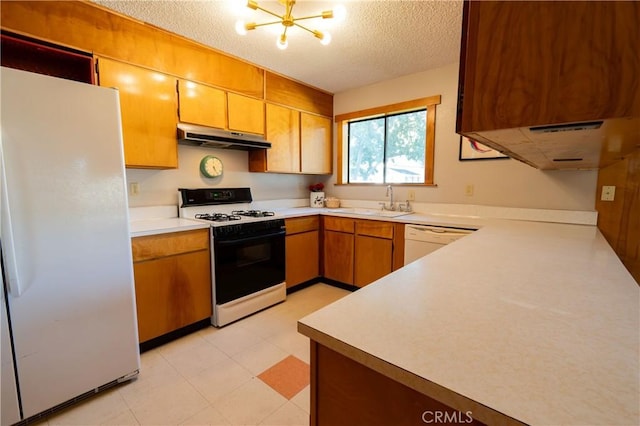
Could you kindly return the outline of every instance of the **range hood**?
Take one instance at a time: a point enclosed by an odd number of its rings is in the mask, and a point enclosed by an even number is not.
[[[254,134],[230,131],[214,128],[184,123],[179,123],[177,127],[177,132],[178,144],[215,148],[243,150],[264,149],[271,148],[271,143],[266,141],[262,136]]]
[[[627,155],[640,148],[640,117],[622,117],[595,121],[564,124],[461,133],[468,137],[538,169],[546,170],[561,169],[595,169],[602,168],[621,160]]]

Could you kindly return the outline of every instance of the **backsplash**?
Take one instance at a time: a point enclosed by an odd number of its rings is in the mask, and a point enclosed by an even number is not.
[[[255,201],[265,200],[292,199],[308,199],[308,184],[329,180],[327,176],[317,176],[286,174],[258,173],[248,173],[248,153],[244,151],[204,148],[179,145],[178,149],[179,169],[164,170],[127,169],[126,173],[128,185],[135,181],[139,186],[139,193],[128,197],[130,207],[177,204],[177,188],[232,187],[250,187]],[[216,178],[207,178],[201,175],[199,168],[201,159],[208,155],[214,155],[223,161],[223,175]]]

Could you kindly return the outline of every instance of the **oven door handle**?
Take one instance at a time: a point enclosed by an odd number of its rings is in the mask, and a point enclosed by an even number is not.
[[[283,230],[278,232],[255,236],[244,238],[235,239],[227,240],[228,239],[222,240],[217,240],[214,236],[214,243],[217,245],[229,245],[248,242],[266,238],[270,238],[274,237],[285,236],[286,232],[287,231]]]

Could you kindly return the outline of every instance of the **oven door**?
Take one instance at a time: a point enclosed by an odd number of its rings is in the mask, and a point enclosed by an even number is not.
[[[215,304],[220,305],[260,291],[281,283],[285,281],[285,230],[279,231],[266,235],[219,239],[214,237],[214,284]]]

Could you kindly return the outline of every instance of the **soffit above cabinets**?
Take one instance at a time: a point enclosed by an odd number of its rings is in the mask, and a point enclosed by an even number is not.
[[[466,136],[481,142],[511,157],[539,169],[547,170],[560,169],[598,169],[619,161],[636,150],[640,150],[640,118],[620,118],[570,125],[518,128],[466,133]]]

